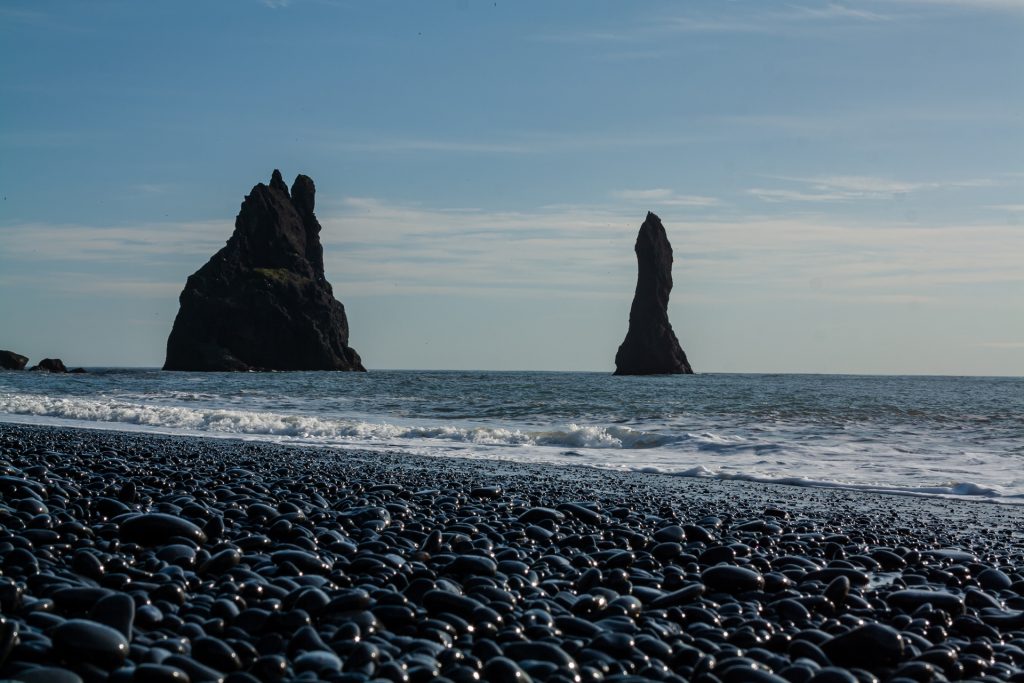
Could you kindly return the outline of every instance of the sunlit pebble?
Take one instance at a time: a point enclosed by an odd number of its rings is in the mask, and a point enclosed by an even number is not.
[[[33,681],[337,680],[560,681],[596,680],[829,681],[964,679],[1024,681],[1024,551],[1019,533],[1024,512],[1008,508],[572,469],[349,452],[288,450],[268,445],[0,425],[0,678]]]

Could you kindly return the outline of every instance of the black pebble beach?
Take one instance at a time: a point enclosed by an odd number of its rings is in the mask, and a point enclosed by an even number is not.
[[[1017,506],[484,461],[285,447],[261,443],[0,424],[0,678],[27,683],[261,681],[658,681],[835,683],[863,681],[1024,681],[1024,508]]]

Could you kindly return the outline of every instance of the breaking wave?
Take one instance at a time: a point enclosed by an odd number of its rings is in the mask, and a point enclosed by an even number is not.
[[[338,419],[283,413],[157,405],[113,400],[106,401],[80,398],[59,398],[37,395],[0,395],[0,413],[96,423],[110,423],[151,428],[156,431],[212,433],[217,435],[264,436],[309,440],[359,442],[386,442],[411,439],[429,439],[490,446],[522,446],[527,445],[598,449],[633,449],[658,447],[673,441],[673,437],[643,432],[620,426],[591,426],[568,424],[564,428],[539,431],[489,426],[422,425],[403,425],[386,422]]]

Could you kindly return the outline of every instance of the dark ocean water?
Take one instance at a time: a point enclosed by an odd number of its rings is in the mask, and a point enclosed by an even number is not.
[[[602,373],[378,371],[367,373],[165,373],[157,370],[99,369],[85,375],[50,376],[33,373],[0,372],[0,420],[113,429],[257,439],[338,447],[398,450],[439,456],[495,458],[712,477],[734,478],[933,495],[986,497],[1006,502],[1024,502],[1024,378],[713,374],[653,377],[617,377]]]

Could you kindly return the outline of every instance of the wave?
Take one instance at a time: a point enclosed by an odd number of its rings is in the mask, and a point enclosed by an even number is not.
[[[425,424],[423,420],[403,424],[370,418],[318,416],[272,411],[199,406],[191,403],[207,397],[183,392],[175,397],[178,405],[162,404],[140,398],[53,397],[39,394],[0,393],[0,419],[39,422],[71,426],[269,440],[324,446],[350,446],[373,449],[394,449],[430,455],[456,455],[460,457],[507,458],[515,461],[557,464],[692,477],[920,496],[947,496],[1024,504],[1020,485],[995,479],[969,482],[970,471],[983,472],[991,465],[986,461],[965,469],[963,455],[939,463],[908,457],[890,461],[891,451],[866,451],[851,444],[813,442],[813,447],[792,442],[776,443],[755,436],[756,429],[743,436],[707,431],[664,433],[618,425],[565,424],[555,428],[466,424]]]
[[[836,481],[796,476],[766,476],[750,473],[716,471],[701,465],[681,471],[653,466],[643,466],[628,468],[633,471],[648,473],[655,473],[687,478],[702,478],[816,488],[829,488],[887,494],[929,497],[933,496],[998,500],[1002,502],[1024,502],[1024,494],[1007,494],[998,488],[986,486],[970,482],[950,482],[938,485],[885,485],[874,483],[843,481]]]
[[[159,405],[123,401],[76,398],[58,398],[38,395],[0,394],[0,413],[96,423],[112,423],[165,430],[209,433],[221,435],[268,436],[308,440],[346,440],[380,442],[408,439],[430,439],[489,446],[548,446],[595,449],[630,449],[653,448],[670,443],[675,438],[618,426],[599,426],[568,424],[562,429],[538,431],[486,426],[469,427],[450,425],[403,425],[386,422],[337,419],[274,412]]]

